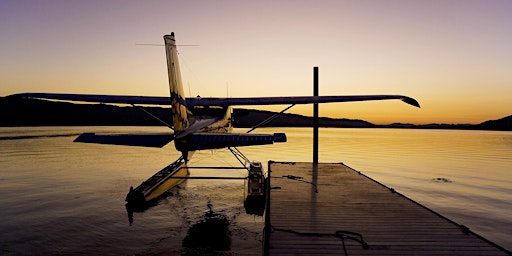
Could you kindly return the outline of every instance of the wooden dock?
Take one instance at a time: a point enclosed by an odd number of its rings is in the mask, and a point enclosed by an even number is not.
[[[264,255],[511,255],[510,252],[478,235],[463,226],[459,225],[368,177],[340,163],[330,164],[318,164],[316,171],[312,163],[293,163],[269,162],[268,170],[270,174],[264,236]]]

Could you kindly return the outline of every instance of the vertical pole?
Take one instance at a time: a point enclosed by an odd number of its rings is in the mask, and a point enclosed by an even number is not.
[[[318,107],[318,103],[314,103],[313,106],[313,112],[314,117],[313,118],[313,165],[318,165],[318,130],[319,122],[318,111],[319,113]],[[319,71],[318,67],[314,67],[314,95],[312,96],[319,96],[319,76],[318,78]]]
[[[311,187],[311,203],[316,203],[316,197],[317,191],[316,187],[318,176],[318,151],[319,137],[318,130],[319,126],[318,107],[318,103],[314,102],[313,105],[313,146],[312,183],[316,185]],[[319,71],[318,67],[314,67],[314,97],[319,97]],[[316,206],[311,206],[311,216],[316,216]]]
[[[263,244],[263,254],[264,256],[268,256],[269,255],[269,251],[270,237],[272,230],[270,220],[270,209],[271,203],[270,199],[271,187],[271,163],[273,163],[273,161],[269,160],[268,163],[268,168],[267,177],[265,180],[265,195],[266,199],[265,216],[265,223],[263,235],[264,239]]]

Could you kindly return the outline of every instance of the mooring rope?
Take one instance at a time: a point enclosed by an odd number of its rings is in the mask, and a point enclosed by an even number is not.
[[[300,232],[295,230],[289,229],[285,229],[277,228],[272,225],[271,224],[272,231],[285,232],[295,234],[301,236],[305,236],[328,237],[334,237],[339,238],[341,239],[344,252],[344,255],[348,255],[348,253],[346,249],[345,240],[346,239],[350,239],[359,243],[362,247],[365,250],[369,248],[368,244],[364,241],[363,237],[360,233],[349,231],[344,231],[340,230],[336,231],[333,233],[328,233],[306,232]]]

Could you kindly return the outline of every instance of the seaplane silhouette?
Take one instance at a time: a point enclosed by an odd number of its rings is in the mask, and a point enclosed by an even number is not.
[[[132,146],[162,147],[174,140],[176,149],[182,153],[181,157],[145,181],[135,189],[131,188],[127,198],[128,203],[147,202],[156,198],[181,182],[189,173],[187,163],[192,156],[194,151],[227,148],[237,157],[239,161],[251,165],[246,169],[256,175],[261,164],[251,162],[235,147],[271,144],[275,142],[287,142],[285,133],[263,134],[255,134],[251,133],[257,126],[252,129],[247,133],[232,133],[232,126],[231,107],[243,105],[291,105],[279,113],[282,113],[296,104],[309,104],[399,99],[408,104],[419,107],[419,103],[415,99],[401,95],[369,95],[347,96],[311,96],[275,97],[219,98],[204,97],[186,98],[183,89],[175,37],[174,33],[163,36],[165,43],[170,93],[170,97],[75,94],[45,93],[21,93],[16,95],[20,97],[70,101],[107,103],[114,104],[130,104],[141,109],[170,128],[173,132],[161,133],[127,134],[107,134],[85,133],[76,138],[75,142],[108,144]],[[166,123],[142,108],[146,105],[162,105],[171,106],[172,124]]]

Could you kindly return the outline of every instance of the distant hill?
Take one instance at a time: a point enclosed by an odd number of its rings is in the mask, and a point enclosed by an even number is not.
[[[413,124],[393,123],[394,124],[385,125],[381,125],[378,127],[387,128],[406,128],[427,129],[473,129],[471,128],[475,126],[474,125],[468,124],[436,124],[438,123],[427,124],[417,125]]]
[[[474,126],[475,129],[490,130],[500,130],[511,131],[512,129],[512,115],[499,119],[486,121]]]
[[[129,126],[162,126],[162,123],[136,108],[101,104],[80,104],[31,99],[24,99],[16,97],[0,97],[0,126]],[[323,117],[319,118],[319,126],[324,127],[361,128],[409,128],[432,129],[463,129],[512,130],[512,115],[501,119],[487,121],[477,125],[463,124],[436,124],[420,125],[396,123],[387,125],[376,125],[363,120],[351,119],[336,119]],[[234,126],[243,128],[252,127],[274,115],[275,112],[243,109],[233,109]],[[286,113],[278,116],[267,123],[265,127],[310,127],[314,124],[312,117]],[[145,110],[167,123],[171,123],[170,108],[156,107],[144,107]]]
[[[140,110],[132,107],[123,107],[101,104],[78,104],[63,102],[56,102],[32,99],[24,99],[16,97],[4,97],[0,99],[0,126],[154,126],[162,124]],[[170,122],[170,110],[165,108],[153,107],[148,109],[151,113],[167,122]]]
[[[383,125],[379,127],[394,128],[408,128],[431,129],[460,129],[483,130],[493,130],[512,131],[512,115],[499,119],[486,121],[476,125],[468,124],[428,124],[422,125],[406,124],[396,123],[387,125]]]
[[[4,97],[0,99],[0,126],[161,126],[161,123],[135,107],[123,107],[111,105],[99,104],[79,104],[32,99],[24,99],[16,97]],[[234,127],[253,127],[276,113],[268,111],[264,111],[240,109],[233,109]],[[294,114],[282,114],[264,126],[271,127],[311,127],[313,123],[312,118]],[[360,120],[320,118],[319,123],[321,127],[374,127],[375,125],[365,121]],[[170,112],[170,108],[154,107],[144,107],[144,109],[157,117],[167,123],[172,123]]]
[[[234,127],[253,127],[277,113],[276,112],[255,110],[239,109],[233,109],[234,123]],[[312,127],[313,123],[313,118],[300,115],[283,113],[264,126],[275,127]],[[354,119],[337,119],[322,117],[319,120],[319,127],[332,127],[355,128],[369,128],[376,127],[376,125],[366,121]]]

